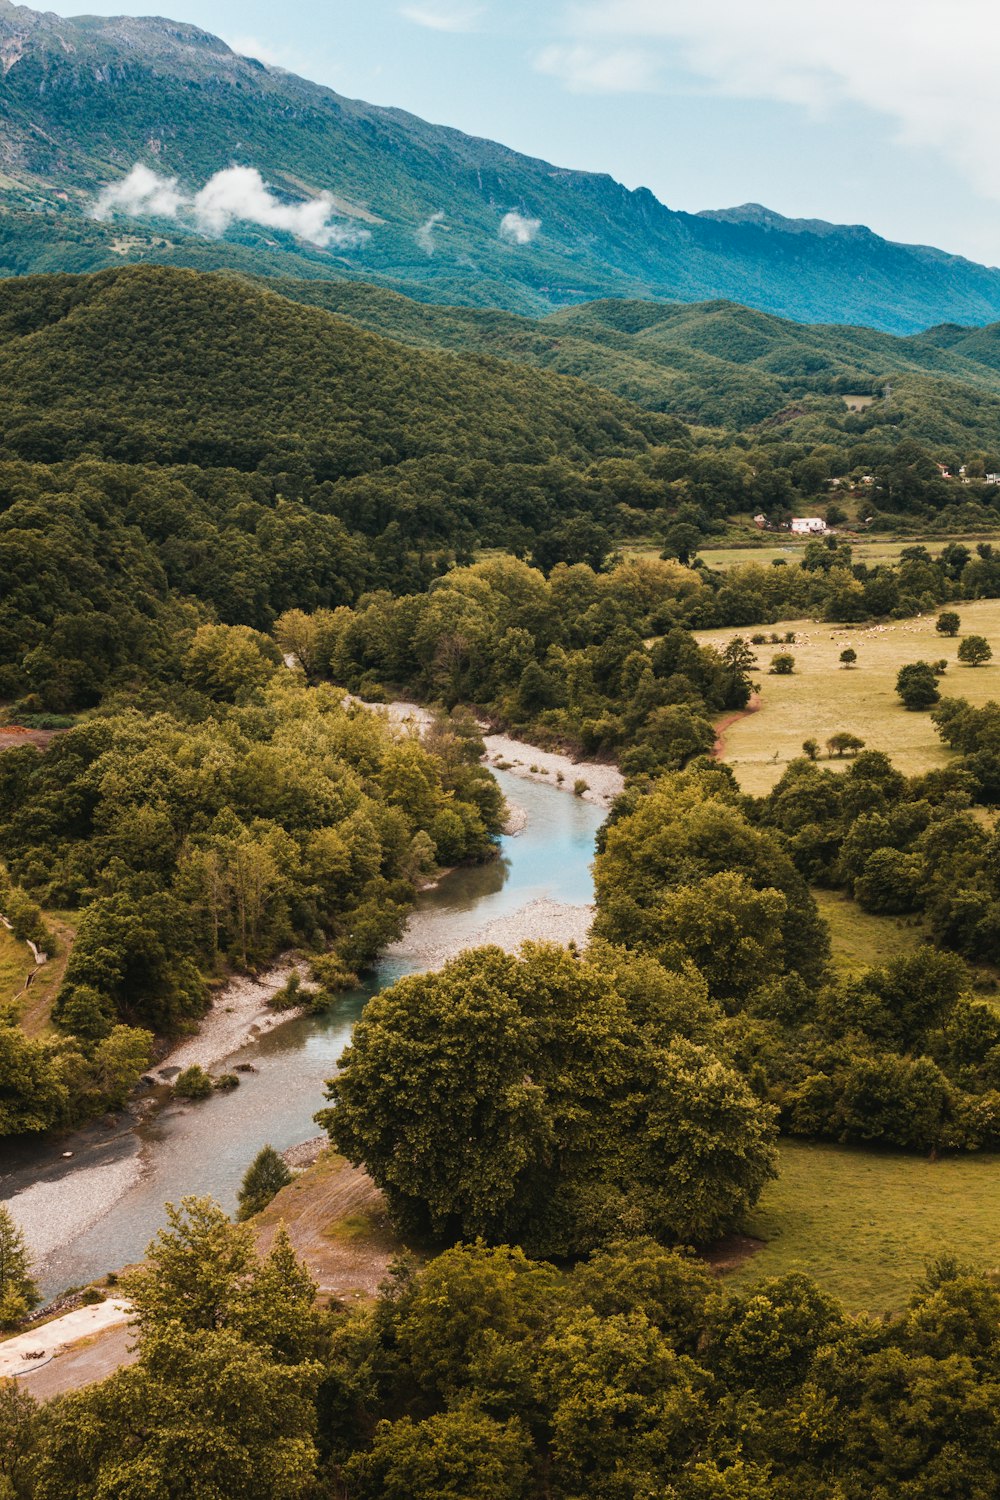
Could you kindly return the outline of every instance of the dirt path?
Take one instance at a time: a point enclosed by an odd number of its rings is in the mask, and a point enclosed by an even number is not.
[[[41,1402],[103,1380],[124,1366],[134,1363],[138,1355],[134,1346],[135,1332],[128,1324],[120,1324],[71,1346],[37,1369],[21,1375],[18,1383]]]
[[[712,753],[714,759],[723,759],[725,754],[725,733],[736,723],[759,711],[762,705],[758,694],[752,694],[746,709],[731,714],[716,724],[716,738]]]
[[[66,732],[62,730],[34,730],[12,725],[0,727],[0,751],[30,745],[45,749],[56,735]]]

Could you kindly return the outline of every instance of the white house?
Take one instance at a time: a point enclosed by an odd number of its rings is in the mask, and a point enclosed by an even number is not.
[[[791,525],[792,534],[825,534],[828,528],[825,521],[817,517],[792,518]]]

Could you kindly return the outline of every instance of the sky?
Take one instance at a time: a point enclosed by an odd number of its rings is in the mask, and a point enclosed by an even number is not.
[[[1000,264],[1000,13],[994,0],[640,0],[291,0],[160,0],[169,15],[215,32],[240,51],[301,74],[351,97],[398,107],[568,167],[607,172],[630,187],[647,186],[668,206],[693,211],[757,201],[787,216],[866,224],[891,239],[929,244],[993,265]],[[150,13],[140,4],[90,2],[88,14]],[[55,0],[60,15],[80,14],[80,0]]]

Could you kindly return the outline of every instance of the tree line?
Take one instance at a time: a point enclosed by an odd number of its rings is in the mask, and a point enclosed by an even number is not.
[[[138,1359],[103,1382],[40,1406],[13,1381],[0,1386],[0,1492],[10,1500],[119,1500],[181,1493],[196,1500],[433,1500],[633,1500],[652,1495],[678,1500],[857,1500],[893,1495],[916,1500],[990,1495],[1000,1434],[999,1295],[994,1281],[944,1256],[929,1267],[901,1313],[879,1319],[853,1318],[803,1274],[793,1273],[743,1290],[721,1284],[698,1259],[643,1238],[614,1242],[569,1267],[527,1257],[518,1247],[458,1243],[419,1269],[410,1259],[398,1262],[376,1301],[348,1310],[318,1306],[315,1286],[280,1228],[266,1256],[256,1253],[248,1225],[232,1225],[209,1200],[189,1199],[169,1213],[142,1266],[121,1281],[133,1303]]]

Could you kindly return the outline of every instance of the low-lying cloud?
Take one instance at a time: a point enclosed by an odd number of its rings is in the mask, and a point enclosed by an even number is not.
[[[370,232],[338,218],[333,198],[325,193],[304,202],[288,203],[276,197],[255,168],[231,167],[214,174],[196,194],[183,191],[176,177],[164,176],[138,162],[123,180],[103,188],[92,209],[93,217],[103,220],[114,216],[167,218],[185,222],[206,235],[221,236],[237,220],[287,232],[318,248],[352,248],[370,239]]]
[[[427,255],[432,256],[435,252],[435,232],[444,222],[446,216],[444,212],[439,210],[433,214],[415,230],[415,238],[418,245]]]
[[[499,237],[510,244],[521,246],[531,243],[537,236],[541,228],[541,219],[524,216],[515,210],[504,214],[499,227]]]

